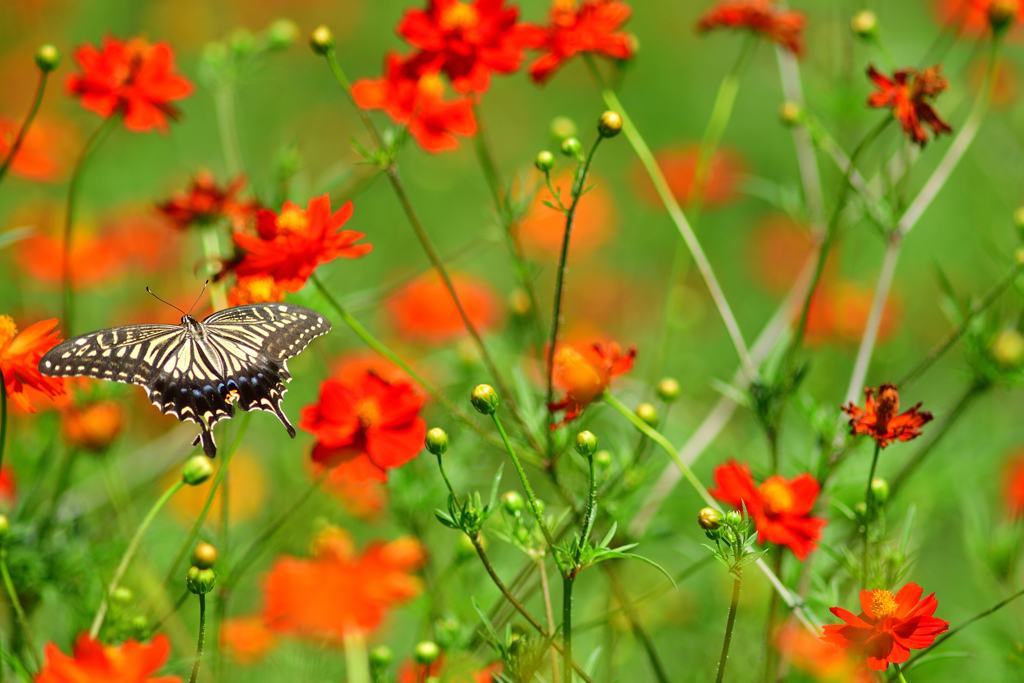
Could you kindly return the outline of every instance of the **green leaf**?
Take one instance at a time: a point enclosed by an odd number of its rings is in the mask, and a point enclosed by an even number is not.
[[[479,616],[487,632],[493,640],[494,645],[499,646],[502,641],[485,612],[480,608],[475,599],[475,597],[471,597],[472,606]]]
[[[609,544],[614,537],[615,533],[617,529],[617,522],[613,522],[613,523],[610,529],[602,540],[598,545],[598,547],[603,548],[607,548]]]
[[[459,527],[449,515],[440,509],[435,509],[434,512],[435,516],[440,523],[449,528],[454,529],[459,529]]]
[[[502,476],[504,463],[502,463],[499,468],[492,482],[490,491],[489,502],[487,508],[488,510],[493,509],[497,500],[500,483]]]
[[[660,565],[649,559],[639,555],[630,553],[618,553],[621,557],[640,561],[653,567],[663,574],[667,578],[668,578],[674,587],[676,587],[676,583],[673,577],[663,568]]]

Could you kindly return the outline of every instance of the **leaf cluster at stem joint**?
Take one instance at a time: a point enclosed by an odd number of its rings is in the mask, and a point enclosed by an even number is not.
[[[501,508],[498,498],[498,491],[503,470],[503,466],[498,469],[492,483],[487,504],[483,504],[479,491],[469,495],[465,503],[461,503],[454,492],[450,492],[447,499],[447,512],[436,508],[434,513],[439,522],[449,528],[463,531],[472,539],[478,538],[481,529],[485,521]]]
[[[740,577],[745,566],[754,563],[767,554],[768,550],[757,551],[753,547],[757,538],[757,532],[744,506],[743,515],[735,511],[727,513],[719,528],[706,530],[707,537],[716,543],[714,547],[704,544],[725,567],[736,577]]]

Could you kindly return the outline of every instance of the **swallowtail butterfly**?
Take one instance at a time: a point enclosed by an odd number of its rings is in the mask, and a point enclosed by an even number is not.
[[[38,371],[47,376],[86,376],[143,386],[151,402],[164,413],[200,425],[202,431],[192,445],[202,444],[206,456],[215,457],[216,449],[212,428],[218,421],[234,417],[234,402],[244,411],[257,409],[275,413],[293,439],[296,432],[281,408],[286,382],[291,380],[285,361],[301,352],[311,340],[330,331],[331,323],[312,309],[285,303],[267,303],[238,306],[213,313],[201,322],[189,314],[183,315],[180,325],[145,324],[116,327],[74,337],[52,348],[41,358]]]

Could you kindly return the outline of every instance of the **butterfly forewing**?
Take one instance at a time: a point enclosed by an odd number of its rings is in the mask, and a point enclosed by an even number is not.
[[[312,339],[329,331],[331,326],[325,318],[311,309],[286,303],[254,304],[230,308],[212,314],[202,322],[219,337],[223,336],[258,348],[271,359],[283,361],[300,353]]]
[[[183,327],[174,325],[132,325],[102,330],[70,339],[52,348],[40,359],[39,370],[46,376],[88,376],[113,381],[146,385],[151,379],[157,363],[184,341]]]

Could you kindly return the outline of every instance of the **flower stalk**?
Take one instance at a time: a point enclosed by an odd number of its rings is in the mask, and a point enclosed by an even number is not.
[[[11,146],[7,156],[0,167],[0,183],[2,181],[20,150],[25,139],[39,109],[43,98],[50,70],[46,69],[40,69],[40,75],[31,106]],[[0,671],[2,671],[2,665],[0,665]]]
[[[196,683],[200,668],[203,653],[205,633],[206,617],[206,602],[204,593],[198,594],[199,602],[199,629],[196,652],[193,666],[191,670],[190,683]]]
[[[22,606],[10,574],[7,563],[8,552],[5,538],[0,547],[0,574],[13,608],[27,646],[31,654],[37,670],[41,668],[41,664],[35,643],[33,633],[26,614]],[[0,668],[2,668],[2,661],[0,661]]]
[[[732,594],[725,632],[718,666],[718,670],[716,678],[716,683],[722,683],[724,676],[737,612],[742,581],[740,575],[734,576]]]
[[[862,578],[863,589],[870,589],[870,578],[869,574],[870,564],[870,528],[874,515],[874,500],[872,484],[874,477],[881,448],[881,444],[876,442],[866,488],[863,545]]]

